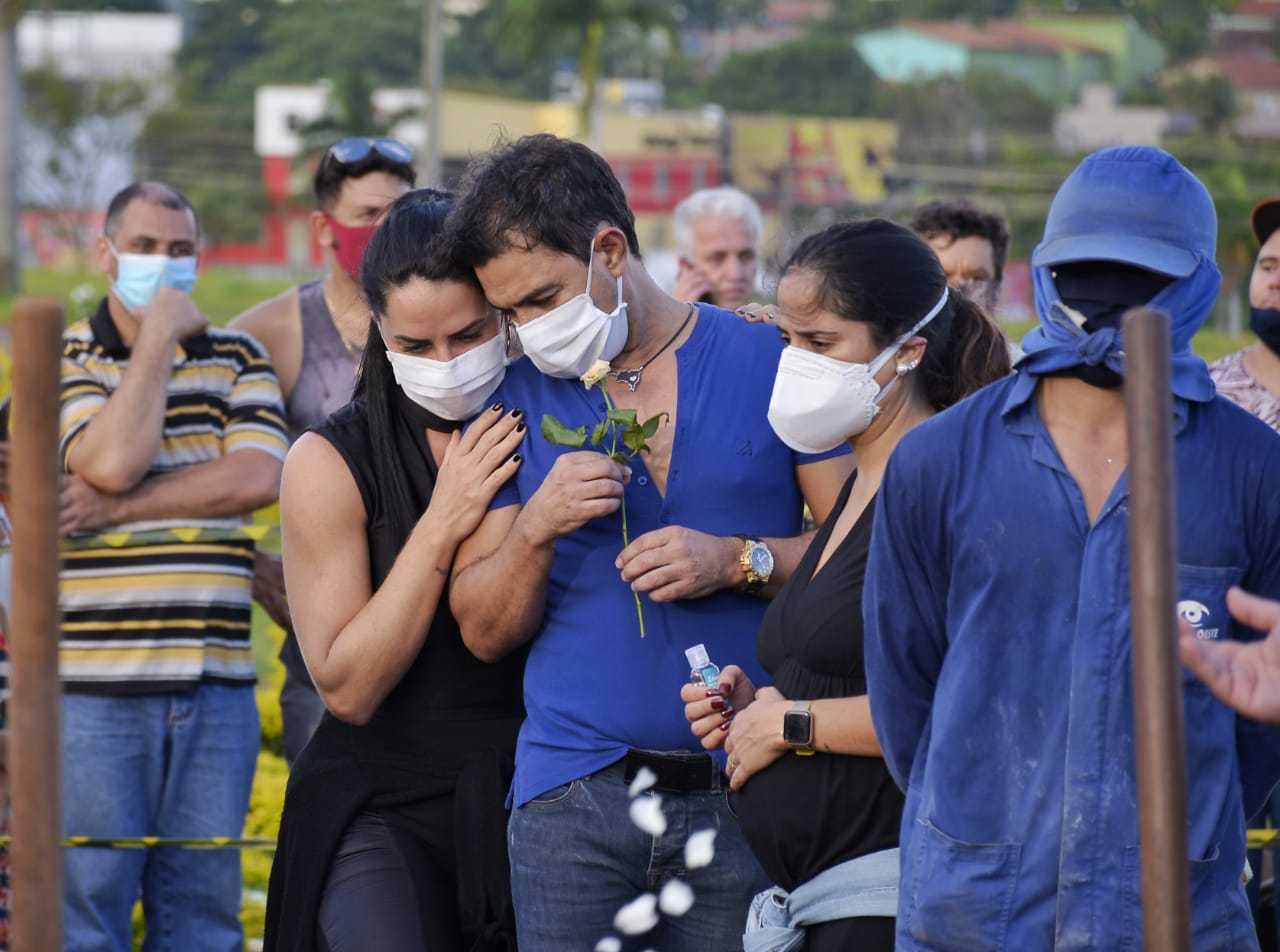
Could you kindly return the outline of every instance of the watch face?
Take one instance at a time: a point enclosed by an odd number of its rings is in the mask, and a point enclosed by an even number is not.
[[[811,722],[810,715],[808,711],[789,711],[784,715],[783,736],[785,742],[792,745],[805,745],[809,743]]]
[[[771,575],[774,565],[774,561],[771,553],[765,545],[755,545],[751,547],[750,558],[750,563],[753,572],[763,578],[767,578]]]

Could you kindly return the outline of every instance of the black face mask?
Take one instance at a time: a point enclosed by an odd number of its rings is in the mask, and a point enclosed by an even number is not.
[[[1250,308],[1250,328],[1259,338],[1265,346],[1280,357],[1280,309],[1262,308]]]
[[[1084,330],[1091,333],[1104,328],[1119,329],[1124,314],[1129,310],[1146,304],[1173,282],[1174,278],[1129,265],[1104,261],[1088,261],[1060,265],[1053,270],[1054,285],[1064,305],[1085,316]],[[1081,364],[1058,371],[1052,375],[1073,377],[1093,386],[1106,389],[1118,389],[1123,383],[1122,376],[1107,366]]]

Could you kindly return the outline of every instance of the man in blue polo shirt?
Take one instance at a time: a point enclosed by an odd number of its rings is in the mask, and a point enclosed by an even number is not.
[[[1179,613],[1206,640],[1257,638],[1227,612],[1227,591],[1235,584],[1274,598],[1280,591],[1280,436],[1215,393],[1206,366],[1189,345],[1217,298],[1216,213],[1205,187],[1170,155],[1159,149],[1124,147],[1090,155],[1067,179],[1050,207],[1044,239],[1031,256],[1041,327],[1027,336],[1017,372],[919,427],[901,441],[882,483],[864,596],[868,679],[873,716],[888,766],[905,791],[898,949],[1142,949],[1130,629],[1127,451],[1122,387],[1125,368],[1119,322],[1127,308],[1149,304],[1171,315]],[[1184,677],[1193,945],[1198,952],[1257,949],[1244,885],[1246,817],[1258,809],[1280,775],[1280,732],[1236,716],[1188,673]]]
[[[764,879],[728,807],[720,763],[698,749],[672,693],[691,676],[684,649],[704,642],[712,659],[750,656],[768,594],[784,581],[803,553],[802,510],[806,500],[820,520],[830,509],[849,470],[848,458],[799,457],[778,440],[767,422],[767,406],[782,346],[775,329],[743,322],[727,311],[673,300],[645,272],[624,192],[604,160],[579,143],[535,135],[495,150],[474,167],[453,217],[458,252],[475,266],[489,300],[515,322],[526,358],[511,367],[495,399],[526,413],[531,431],[521,468],[456,560],[450,600],[468,646],[481,658],[496,659],[531,642],[524,690],[528,716],[519,739],[509,842],[520,945],[523,952],[590,949],[610,931],[619,907],[679,876],[692,886],[697,901],[688,916],[668,918],[645,940],[670,952],[739,949],[748,903]],[[635,410],[640,420],[667,414],[645,451],[623,466],[600,454],[551,445],[537,430],[544,413],[590,431],[607,413],[603,395],[577,379],[599,361],[612,362],[607,392],[615,407]],[[663,811],[638,827],[629,820],[628,785],[644,768],[653,772]],[[712,867],[686,871],[683,846],[690,832],[719,830]],[[634,593],[639,594],[646,627],[642,638]],[[630,546],[623,543],[623,495]]]

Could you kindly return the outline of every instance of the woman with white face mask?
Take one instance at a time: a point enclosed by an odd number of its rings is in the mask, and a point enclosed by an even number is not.
[[[505,796],[522,708],[523,654],[486,665],[467,652],[449,608],[446,586],[456,547],[474,530],[498,488],[517,471],[526,427],[520,410],[491,404],[506,369],[505,335],[470,269],[458,264],[439,236],[452,201],[448,195],[425,189],[404,195],[392,206],[363,256],[362,283],[374,316],[353,401],[295,444],[286,462],[281,492],[285,576],[299,645],[328,713],[293,767],[270,886],[266,932],[268,946],[280,950],[428,950],[465,948],[515,947],[505,850]]]
[[[693,732],[707,748],[725,746],[735,806],[754,852],[777,886],[755,900],[745,941],[748,952],[788,948],[787,942],[802,938],[808,952],[893,950],[897,901],[898,839],[903,800],[882,759],[869,713],[862,653],[862,587],[878,489],[885,465],[898,440],[915,425],[1011,370],[1004,338],[978,307],[948,286],[933,250],[909,230],[881,219],[837,224],[801,242],[782,271],[777,306],[770,313],[786,341],[770,405],[769,421],[783,442],[803,452],[822,452],[846,441],[852,446],[857,467],[798,568],[771,604],[757,639],[758,658],[775,683],[758,691],[735,664],[724,667],[715,693],[689,684],[681,691]]]

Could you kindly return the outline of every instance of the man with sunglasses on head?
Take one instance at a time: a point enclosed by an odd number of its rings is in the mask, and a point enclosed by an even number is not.
[[[370,313],[358,281],[362,256],[387,207],[416,184],[412,150],[402,143],[390,138],[351,137],[337,142],[322,156],[314,177],[315,208],[310,217],[311,235],[324,252],[325,277],[288,290],[237,317],[231,326],[255,336],[269,352],[285,399],[286,420],[291,442],[349,402],[361,353],[369,331]],[[287,671],[281,694],[284,754],[291,764],[311,736],[325,708],[312,683],[291,628],[280,558],[259,551],[255,567],[254,597],[287,633],[280,657]]]

